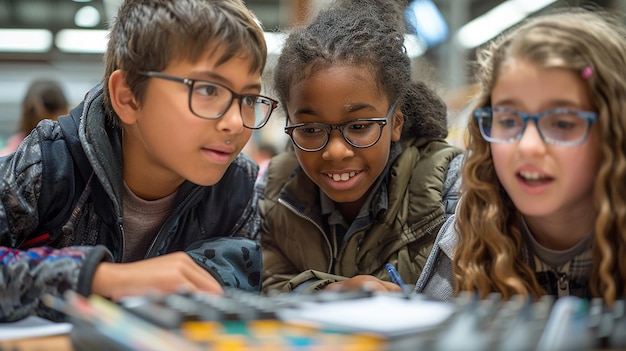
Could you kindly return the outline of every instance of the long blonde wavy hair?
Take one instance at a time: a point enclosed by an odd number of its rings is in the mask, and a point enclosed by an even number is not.
[[[608,13],[571,9],[567,11],[532,18],[510,32],[504,34],[479,51],[478,58],[477,81],[481,87],[476,106],[489,106],[490,94],[503,62],[512,59],[520,59],[545,67],[567,68],[579,74],[590,66],[592,73],[585,81],[599,117],[597,123],[601,141],[600,164],[594,188],[594,206],[597,213],[593,246],[593,271],[589,285],[591,295],[604,298],[609,304],[626,294],[626,77],[624,70],[626,64],[626,30],[617,18]],[[477,291],[482,298],[491,292],[500,292],[505,299],[515,295],[540,297],[545,294],[535,278],[534,271],[524,260],[522,235],[519,229],[520,215],[496,176],[489,145],[481,136],[477,122],[470,118],[467,143],[468,152],[463,171],[463,195],[458,209],[457,226],[459,241],[454,260],[455,277],[458,291]]]

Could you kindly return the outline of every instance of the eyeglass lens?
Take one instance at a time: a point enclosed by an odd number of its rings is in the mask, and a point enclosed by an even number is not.
[[[377,142],[381,135],[382,129],[381,123],[375,121],[361,120],[356,120],[334,128],[326,124],[318,123],[310,123],[294,128],[291,135],[294,142],[301,148],[307,150],[318,150],[324,147],[328,141],[332,129],[339,129],[345,140],[350,144],[356,147],[368,147]]]
[[[564,142],[576,142],[585,138],[588,131],[589,125],[588,120],[578,115],[573,111],[564,110],[563,112],[558,112],[546,114],[538,118],[538,128],[540,133],[547,141]],[[480,125],[481,129],[486,136],[494,141],[508,142],[513,141],[519,138],[525,129],[525,123],[533,123],[524,120],[521,116],[512,111],[499,111],[497,110],[492,112],[492,117],[486,116],[481,116],[480,121]]]
[[[193,113],[205,118],[216,118],[222,116],[230,107],[234,98],[238,98],[244,125],[247,127],[255,128],[263,126],[273,111],[273,104],[270,99],[259,95],[236,95],[226,88],[222,86],[208,82],[195,81],[190,98],[190,107]]]

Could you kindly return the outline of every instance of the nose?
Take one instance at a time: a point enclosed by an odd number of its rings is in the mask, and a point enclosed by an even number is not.
[[[229,132],[233,134],[237,134],[241,133],[244,129],[243,122],[243,117],[241,114],[240,101],[238,97],[233,99],[229,107],[221,117],[217,121],[217,125],[218,129]]]
[[[328,142],[326,146],[323,150],[322,157],[325,160],[342,160],[346,158],[353,157],[354,155],[353,147],[349,144],[347,142],[339,130],[331,130]]]
[[[545,141],[543,139],[540,134],[536,124],[534,121],[528,121],[525,129],[518,143],[518,148],[520,152],[524,154],[535,155],[541,154],[545,153],[546,149]]]

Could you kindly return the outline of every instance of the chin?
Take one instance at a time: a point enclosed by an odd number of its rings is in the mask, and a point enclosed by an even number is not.
[[[523,205],[521,206],[516,206],[520,213],[527,217],[544,217],[549,215],[555,212],[554,209],[535,205],[536,206],[527,205]]]
[[[198,185],[203,186],[212,186],[218,183],[222,178],[225,173],[225,171],[218,176],[214,176],[209,178],[203,177],[205,178],[191,179],[187,179],[191,182]]]
[[[328,194],[328,192],[325,192],[328,197],[332,200],[337,203],[351,203],[359,201],[362,197],[363,196],[359,197],[354,196],[354,194]]]

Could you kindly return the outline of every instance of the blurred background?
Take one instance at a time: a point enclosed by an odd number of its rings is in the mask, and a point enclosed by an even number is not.
[[[106,44],[107,25],[114,15],[121,0],[0,0],[0,148],[18,128],[21,102],[31,81],[38,79],[51,79],[60,81],[71,108],[77,104],[91,87],[101,80],[103,69],[102,55]],[[445,100],[450,110],[450,141],[461,146],[467,106],[474,92],[470,66],[476,48],[526,17],[557,7],[581,6],[606,8],[612,11],[626,12],[626,0],[583,1],[561,0],[413,0],[406,9],[405,17],[413,30],[407,34],[407,49],[413,59],[415,77],[429,82]],[[291,26],[305,22],[328,4],[329,0],[245,0],[247,5],[263,23],[266,32],[270,56],[264,76],[267,92],[271,96],[271,76],[284,34]],[[282,128],[285,120],[279,110],[261,131],[256,131],[246,152],[256,157],[258,145],[269,145],[280,151],[286,141]]]

